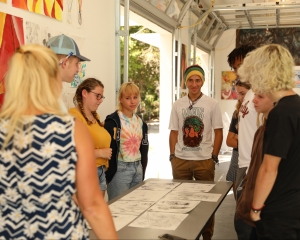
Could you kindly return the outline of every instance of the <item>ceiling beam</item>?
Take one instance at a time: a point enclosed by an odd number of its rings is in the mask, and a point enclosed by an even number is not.
[[[275,26],[269,25],[264,24],[260,26],[254,26],[254,29],[266,29],[267,26],[269,29],[274,28],[299,28],[299,25],[295,25],[289,24],[278,26],[279,27]],[[244,26],[244,27],[238,24],[234,25],[231,25],[230,29],[253,29],[248,26]]]
[[[253,27],[253,23],[250,15],[248,11],[246,10],[244,10],[244,12],[246,16],[250,26],[251,26],[252,29]]]
[[[194,1],[192,0],[187,0],[185,4],[182,8],[179,15],[178,20],[177,20],[180,25],[181,25],[181,23],[186,13],[190,7],[192,2]]]
[[[203,39],[207,38],[206,37],[206,36],[210,30],[212,26],[216,19],[213,17],[210,21],[208,25],[204,31],[204,32],[201,37]]]
[[[276,24],[278,28],[280,25],[280,10],[278,9],[276,9]]]
[[[295,1],[298,3],[294,3],[284,2],[285,4],[280,3],[277,5],[262,5],[260,6],[256,4],[257,5],[249,4],[238,4],[230,6],[226,5],[215,5],[212,9],[212,11],[231,11],[235,10],[235,11],[239,10],[243,11],[244,10],[248,11],[253,10],[268,10],[285,9],[289,9],[300,8],[300,1]],[[207,9],[203,9],[201,10],[205,10]]]

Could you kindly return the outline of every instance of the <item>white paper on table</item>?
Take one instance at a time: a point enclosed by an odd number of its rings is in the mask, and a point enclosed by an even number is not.
[[[174,188],[180,184],[180,182],[176,182],[162,181],[148,181],[143,185],[136,189],[139,190],[143,190],[160,191],[164,191],[168,190],[170,191],[174,189]]]
[[[193,191],[208,192],[216,185],[214,184],[210,184],[194,183],[182,183],[182,184],[175,188],[174,191]]]
[[[217,202],[220,197],[223,194],[211,193],[198,192],[190,191],[172,191],[163,199],[166,200],[176,200],[195,201],[200,201]]]
[[[173,200],[169,200],[161,199],[161,200],[151,207],[150,207],[148,211],[153,212],[160,212],[179,213],[187,213],[193,210],[200,202],[201,201],[191,201]]]
[[[110,210],[112,214],[116,214],[135,215],[139,215],[146,210],[152,205],[156,202],[152,202],[130,201],[123,201],[119,200],[109,205]]]
[[[116,230],[117,231],[118,231],[127,225],[134,220],[137,216],[133,215],[128,215],[116,214],[112,214],[112,216]]]
[[[120,199],[118,200],[127,201],[144,201],[155,202],[162,198],[164,196],[169,192],[168,190],[164,191],[152,191],[138,190],[136,189],[123,197]]]
[[[171,230],[175,230],[180,224],[188,215],[188,214],[167,213],[153,212],[149,212],[147,211],[142,215],[132,222],[129,226],[132,227],[146,228],[157,229]]]

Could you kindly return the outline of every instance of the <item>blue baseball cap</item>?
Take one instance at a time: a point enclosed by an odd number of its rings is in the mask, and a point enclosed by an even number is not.
[[[56,54],[69,55],[72,51],[72,56],[74,56],[80,59],[80,61],[89,61],[91,60],[85,57],[80,54],[79,49],[75,41],[71,38],[63,34],[61,35],[50,38],[47,43],[47,47],[48,47],[53,50]]]

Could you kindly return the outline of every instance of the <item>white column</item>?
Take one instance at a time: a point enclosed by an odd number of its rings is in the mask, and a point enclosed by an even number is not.
[[[159,153],[159,162],[157,165],[159,168],[159,178],[172,178],[171,165],[169,161],[169,129],[168,131],[170,115],[172,106],[172,43],[172,34],[162,34],[160,40],[161,45],[160,48],[160,115],[159,138],[159,148],[157,152]]]

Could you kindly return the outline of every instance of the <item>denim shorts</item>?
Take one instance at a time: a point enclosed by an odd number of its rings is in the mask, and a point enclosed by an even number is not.
[[[107,189],[106,178],[105,173],[106,169],[105,166],[102,165],[102,166],[97,167],[98,176],[100,189],[103,191],[106,191]]]
[[[125,191],[135,186],[141,182],[142,182],[143,176],[143,171],[141,161],[129,162],[118,161],[117,171],[114,176],[112,180],[108,185],[107,191],[109,199],[110,200],[116,197]]]

